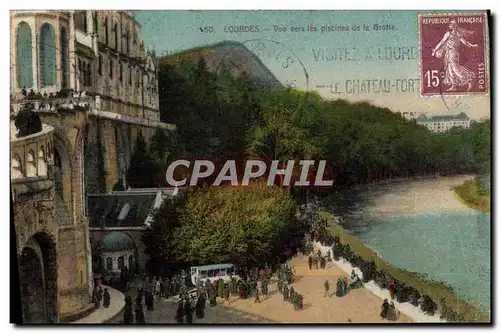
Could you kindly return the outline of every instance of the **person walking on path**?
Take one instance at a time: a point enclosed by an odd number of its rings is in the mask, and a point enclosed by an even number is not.
[[[328,279],[326,279],[324,283],[325,293],[324,292],[324,297],[328,297],[327,296],[329,293],[330,286],[329,285]]]
[[[178,303],[178,305],[176,313],[176,320],[178,324],[183,324],[184,320],[184,311],[183,304],[181,300],[179,300]]]
[[[227,304],[229,304],[230,300],[230,288],[229,284],[225,284],[224,289],[224,297]]]
[[[196,310],[196,318],[199,319],[205,318],[204,317],[204,311],[206,299],[205,293],[203,292],[197,300],[195,308]]]
[[[137,325],[138,324],[142,324],[146,323],[145,318],[144,312],[143,310],[142,303],[138,303],[137,305],[136,303],[135,317]]]
[[[184,307],[185,314],[186,316],[186,320],[187,324],[192,324],[193,322],[193,310],[191,306],[191,303],[189,299],[186,299]]]
[[[285,283],[283,291],[283,297],[284,301],[288,301],[289,295],[289,290],[287,285]]]
[[[388,287],[390,294],[390,295],[392,301],[394,299],[394,295],[396,290],[396,284],[394,280],[395,279],[391,279],[388,285]]]
[[[312,256],[309,256],[308,261],[309,270],[313,269],[312,268],[313,260]]]
[[[278,289],[279,293],[282,293],[283,291],[283,283],[281,279],[279,279],[278,282]]]
[[[257,287],[254,292],[255,292],[255,298],[254,303],[261,303],[259,296],[259,290]]]
[[[108,289],[109,288],[105,288],[104,290],[103,297],[103,307],[105,308],[109,308],[110,304],[110,295]]]
[[[124,313],[123,322],[125,324],[130,324],[134,323],[134,319],[132,307],[132,300],[131,296],[126,296],[125,301]]]

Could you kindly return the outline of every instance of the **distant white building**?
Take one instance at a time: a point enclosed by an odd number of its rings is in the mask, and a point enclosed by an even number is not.
[[[428,117],[423,114],[417,119],[417,123],[426,127],[433,132],[445,132],[451,129],[451,128],[458,127],[466,129],[470,128],[470,124],[471,122],[469,118],[465,113],[461,112],[460,114],[456,115],[452,115],[436,116]]]

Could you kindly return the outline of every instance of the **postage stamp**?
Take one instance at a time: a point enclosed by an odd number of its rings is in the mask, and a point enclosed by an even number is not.
[[[487,17],[483,12],[474,14],[420,14],[418,18],[420,38],[420,70],[421,94],[425,96],[440,95],[454,95],[487,94],[489,90],[489,83],[487,57],[488,42],[486,33],[487,29]]]

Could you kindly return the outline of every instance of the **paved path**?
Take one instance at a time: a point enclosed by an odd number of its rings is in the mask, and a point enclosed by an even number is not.
[[[325,269],[315,269],[309,270],[306,256],[300,256],[293,259],[288,263],[294,266],[296,273],[293,286],[295,290],[304,296],[304,309],[296,311],[292,304],[283,300],[283,296],[277,292],[277,282],[270,283],[270,297],[262,300],[261,304],[255,303],[253,298],[244,300],[234,297],[228,307],[241,311],[264,317],[268,320],[281,323],[386,323],[394,323],[380,317],[380,312],[382,300],[364,288],[352,290],[346,295],[340,298],[335,296],[336,282],[338,278],[346,276],[349,280],[349,274],[336,265],[329,263]],[[406,323],[413,321],[403,314],[398,319],[395,323]],[[327,278],[331,289],[325,298],[324,283]],[[227,307],[222,302],[221,307]]]
[[[117,290],[107,286],[103,286],[103,288],[108,288],[110,295],[111,300],[109,308],[103,308],[101,304],[100,308],[96,309],[89,315],[76,321],[72,322],[72,324],[86,324],[105,323],[117,316],[121,312],[125,305],[125,298],[124,294]]]
[[[202,319],[197,319],[193,315],[193,324],[230,324],[234,323],[243,324],[252,324],[273,323],[268,319],[263,318],[256,315],[250,314],[233,309],[218,306],[214,307],[209,307],[207,301],[207,305],[205,308],[205,317]],[[177,323],[175,317],[177,307],[176,298],[164,299],[160,299],[154,298],[154,311],[147,311],[143,302],[143,306],[146,322],[147,323],[168,323],[173,324]],[[135,287],[127,294],[132,296],[135,304],[136,289]],[[110,324],[122,322],[122,315],[109,322]]]

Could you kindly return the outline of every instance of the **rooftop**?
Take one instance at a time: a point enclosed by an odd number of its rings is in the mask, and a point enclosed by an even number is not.
[[[132,226],[136,227],[143,226],[154,206],[157,193],[132,193],[121,192],[121,193],[87,195],[87,201],[89,224],[90,227],[123,227]]]
[[[420,122],[429,122],[446,121],[463,120],[467,120],[470,118],[463,112],[456,115],[439,115],[433,116],[427,117],[429,116],[422,115],[419,119]]]
[[[217,264],[207,265],[197,266],[193,266],[190,268],[194,268],[206,270],[211,270],[227,268],[234,267],[234,265],[229,263],[224,263],[226,264]]]

